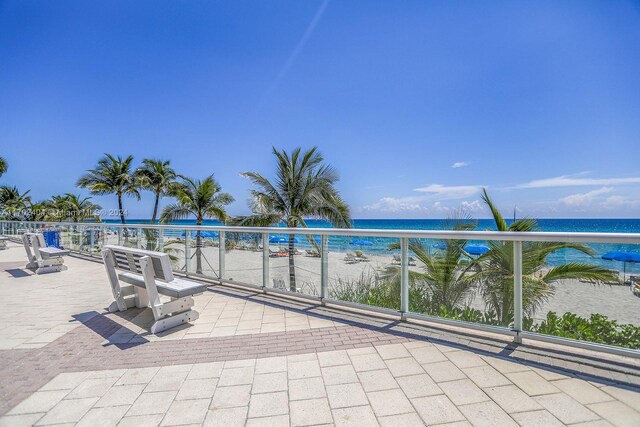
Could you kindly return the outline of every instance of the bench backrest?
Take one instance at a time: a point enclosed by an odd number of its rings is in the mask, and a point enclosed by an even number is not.
[[[169,256],[165,253],[112,245],[108,245],[103,248],[103,251],[109,251],[112,256],[115,268],[137,274],[142,275],[143,273],[140,266],[140,258],[147,256],[150,257],[155,279],[165,282],[171,282],[174,278],[171,267]]]
[[[38,259],[42,258],[39,252],[40,247],[41,248],[47,247],[46,246],[43,235],[38,233],[25,232],[22,237],[23,244],[29,260],[31,262],[34,258]]]

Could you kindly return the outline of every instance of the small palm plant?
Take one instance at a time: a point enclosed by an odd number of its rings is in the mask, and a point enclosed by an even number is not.
[[[104,158],[100,159],[95,169],[88,170],[86,174],[79,178],[76,185],[82,188],[88,188],[91,194],[98,195],[117,194],[119,212],[122,224],[125,224],[125,215],[122,200],[123,196],[130,196],[140,200],[140,196],[136,181],[133,176],[132,166],[133,156],[128,156],[124,159],[119,156],[114,156],[106,153]]]
[[[560,250],[571,249],[591,256],[595,253],[589,246],[577,243],[551,242],[522,242],[522,291],[524,315],[531,317],[554,293],[555,287],[558,282],[565,279],[585,279],[599,284],[617,280],[616,276],[607,270],[598,266],[581,262],[571,262],[550,268],[546,260],[548,256]],[[496,312],[500,325],[507,326],[513,322],[514,316],[514,242],[502,241],[488,241],[490,250],[476,260],[481,270],[470,276],[478,285],[486,306]],[[500,232],[512,231],[517,232],[529,232],[536,230],[536,221],[529,218],[519,219],[508,225],[484,188],[482,199],[491,211],[496,229]]]
[[[444,308],[449,311],[460,308],[464,308],[472,295],[472,283],[467,276],[473,267],[472,258],[464,249],[466,240],[445,240],[440,243],[442,249],[432,253],[423,241],[419,239],[410,239],[409,244],[409,249],[423,265],[422,271],[409,270],[409,285],[419,297],[420,301],[412,301],[412,306],[419,310],[425,310],[432,314],[437,314]],[[445,229],[460,231],[473,230],[477,224],[464,212],[456,212],[447,222]],[[387,267],[385,274],[390,282],[397,283],[399,291],[400,270],[398,266]],[[400,243],[395,243],[389,246],[390,251],[400,249]]]
[[[323,163],[324,159],[315,147],[303,153],[299,147],[289,154],[284,150],[279,151],[274,148],[272,153],[276,156],[277,164],[275,180],[271,181],[257,172],[247,172],[242,175],[246,177],[258,188],[251,191],[250,206],[254,214],[243,219],[240,224],[247,226],[268,226],[283,223],[289,228],[306,227],[305,217],[314,217],[326,220],[336,227],[351,228],[351,217],[349,208],[336,189],[335,184],[339,178],[334,168]],[[295,248],[295,235],[291,234],[289,238],[289,268],[290,290],[296,292],[296,284],[294,254]],[[309,236],[310,243],[314,241]]]
[[[215,218],[225,223],[228,217],[225,207],[234,201],[233,197],[229,193],[222,193],[220,184],[211,175],[202,180],[197,180],[186,177],[181,177],[183,181],[178,184],[171,186],[170,195],[176,199],[177,203],[166,206],[161,215],[161,222],[166,223],[195,216],[196,221],[196,225],[202,225],[205,218]],[[200,229],[196,233],[196,273],[202,274],[202,239]]]
[[[151,223],[155,225],[157,217],[160,198],[168,194],[171,187],[175,182],[177,175],[175,171],[169,166],[171,162],[153,159],[144,159],[141,166],[135,171],[134,175],[138,181],[141,188],[153,192],[155,197]]]

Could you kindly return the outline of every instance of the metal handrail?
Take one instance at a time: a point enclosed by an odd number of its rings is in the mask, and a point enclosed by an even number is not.
[[[4,223],[23,224],[34,224],[56,226],[80,226],[122,228],[166,229],[176,229],[192,231],[222,231],[240,233],[257,233],[308,235],[339,235],[357,237],[371,237],[441,239],[478,240],[507,241],[579,242],[584,243],[605,243],[640,244],[640,233],[571,232],[527,232],[495,231],[464,231],[442,230],[407,230],[336,228],[302,228],[268,227],[225,226],[145,224],[127,224],[84,222],[51,222],[3,221]]]

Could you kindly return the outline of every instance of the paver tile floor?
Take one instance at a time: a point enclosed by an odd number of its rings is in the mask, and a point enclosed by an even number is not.
[[[602,361],[576,351],[517,346],[503,340],[367,316],[223,286],[211,286],[206,294],[196,297],[196,308],[202,316],[194,323],[156,337],[148,333],[150,310],[132,309],[122,313],[104,313],[112,297],[101,263],[68,256],[66,272],[37,276],[21,269],[23,253],[18,245],[10,244],[10,250],[0,251],[0,291],[4,297],[0,321],[0,426],[63,425],[168,425],[261,426],[351,425],[360,426],[463,425],[486,426],[594,425],[640,426],[640,362],[617,357]]]

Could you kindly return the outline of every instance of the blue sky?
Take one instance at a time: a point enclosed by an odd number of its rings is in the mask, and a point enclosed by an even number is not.
[[[478,188],[486,186],[500,207],[536,217],[640,217],[640,4],[632,1],[540,1],[536,2],[378,1],[121,1],[97,2],[59,1],[0,1],[0,154],[8,159],[11,168],[0,182],[30,190],[35,200],[66,192],[87,193],[74,187],[75,180],[104,153],[170,159],[178,172],[199,178],[214,173],[224,190],[237,197],[229,213],[246,215],[249,184],[239,173],[252,169],[270,176],[275,167],[270,148],[317,147],[341,173],[339,188],[358,218],[442,218],[453,208],[464,206],[480,218],[488,215],[478,201]],[[147,193],[141,202],[124,201],[130,217],[150,217],[151,197]],[[115,207],[114,197],[95,198],[105,208]]]

